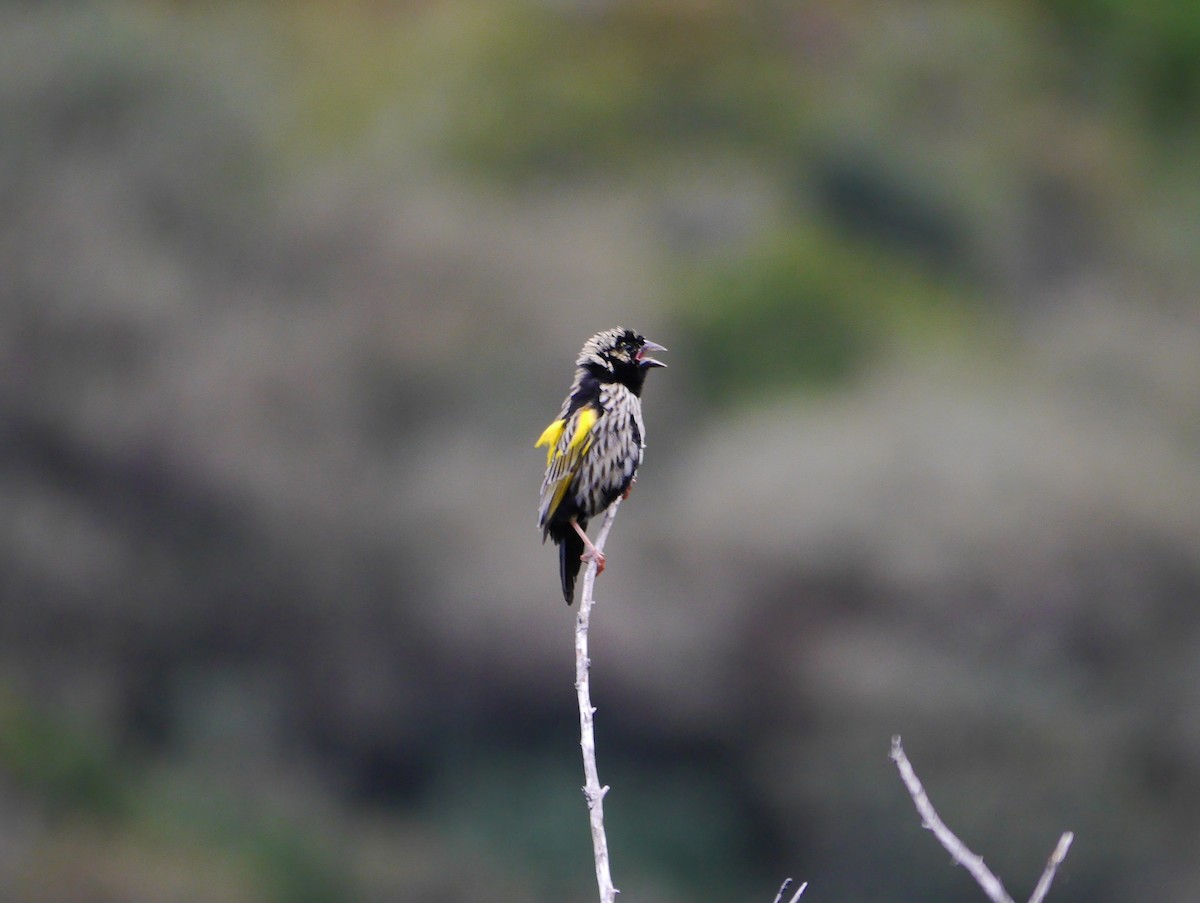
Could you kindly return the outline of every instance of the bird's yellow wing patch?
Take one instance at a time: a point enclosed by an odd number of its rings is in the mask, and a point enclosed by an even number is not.
[[[547,455],[547,468],[550,465],[557,443],[563,432],[566,425],[566,420],[560,419],[551,423],[543,432],[535,444],[535,448],[542,447],[543,445],[548,446]]]
[[[589,406],[580,409],[574,417],[575,423],[573,434],[567,449],[567,455],[584,454],[591,443],[590,434],[599,416],[599,412],[594,408]]]
[[[599,410],[589,405],[579,408],[568,420],[557,420],[548,426],[534,447],[548,445],[547,460],[547,471],[543,485],[540,518],[542,523],[560,504],[571,482],[593,442],[593,429],[601,414]]]

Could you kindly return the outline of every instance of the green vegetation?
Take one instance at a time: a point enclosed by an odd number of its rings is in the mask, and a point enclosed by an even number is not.
[[[551,899],[567,896],[590,874],[591,862],[586,812],[581,804],[579,763],[562,756],[560,746],[531,742],[516,749],[499,746],[479,746],[473,750],[449,752],[425,808],[428,817],[440,825],[442,831],[463,848],[477,851],[505,870],[532,876],[541,895]]]
[[[134,777],[120,751],[71,719],[35,708],[9,692],[0,705],[0,774],[46,808],[60,825],[72,827],[72,836],[93,832],[125,837],[125,844],[148,857],[167,840],[176,849],[204,847],[230,872],[242,875],[246,885],[255,887],[263,903],[348,903],[356,898],[343,868],[336,863],[323,826],[292,822],[249,807],[234,794],[206,786],[197,778],[186,776],[163,782],[144,776]]]
[[[114,817],[125,813],[127,808],[127,779],[122,770],[117,752],[92,731],[35,709],[11,693],[5,693],[0,700],[0,770],[22,789],[41,798],[53,809],[60,812],[83,812],[97,816]]]
[[[331,839],[330,826],[317,820],[289,819],[230,790],[215,788],[185,772],[147,780],[138,788],[136,808],[128,828],[134,835],[168,839],[174,846],[200,846],[218,853],[232,868],[236,868],[268,903],[351,903],[358,898],[344,864],[338,861]]]
[[[598,8],[547,14],[545,7],[522,1],[491,5],[472,25],[462,70],[450,95],[447,140],[461,159],[489,173],[510,178],[544,177],[588,170],[615,173],[653,154],[690,153],[698,148],[732,147],[755,152],[794,142],[796,134],[795,88],[784,49],[775,44],[760,11],[737,3],[622,2]]]
[[[814,390],[838,387],[860,374],[882,353],[931,342],[960,341],[975,319],[962,293],[899,255],[813,229],[777,236],[733,258],[696,264],[682,281],[676,303],[679,320],[687,324],[686,347],[699,359],[713,363],[697,373],[706,396],[719,402],[800,388]]]
[[[1186,0],[1151,0],[1135,4],[1118,0],[1045,0],[1044,4],[1076,43],[1083,71],[1114,100],[1169,137],[1192,136],[1200,125],[1195,115],[1200,99],[1200,7]]]

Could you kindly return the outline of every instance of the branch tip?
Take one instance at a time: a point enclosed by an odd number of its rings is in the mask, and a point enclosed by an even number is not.
[[[773,903],[782,903],[783,897],[786,892],[791,886],[794,880],[790,878],[785,878],[780,887],[776,897]]]
[[[1074,839],[1074,833],[1066,830],[1061,836],[1047,863],[1046,867],[1028,903],[1042,903],[1056,874],[1058,868],[1065,858]]]
[[[793,883],[793,878],[786,878],[781,885],[773,903],[782,903],[784,895],[791,887]],[[802,882],[794,896],[790,899],[789,903],[798,903],[799,899],[808,886],[808,882]]]

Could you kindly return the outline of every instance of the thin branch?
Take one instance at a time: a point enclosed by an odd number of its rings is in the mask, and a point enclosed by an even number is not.
[[[893,736],[890,758],[894,761],[923,822],[923,826],[931,831],[955,861],[967,870],[994,903],[1014,903],[999,878],[987,868],[982,858],[971,851],[954,835],[937,814],[903,750],[900,736]]]
[[[984,863],[982,858],[972,852],[954,835],[937,814],[903,750],[900,736],[893,736],[890,757],[895,763],[902,779],[923,821],[923,826],[931,831],[956,862],[967,870],[993,903],[1014,903],[1000,880]],[[1029,903],[1042,903],[1058,868],[1065,857],[1073,839],[1072,832],[1066,832],[1061,837],[1031,898]]]
[[[793,878],[787,878],[783,882],[773,903],[782,903],[784,894],[789,890],[793,882]],[[809,884],[805,882],[800,885],[794,896],[790,899],[789,903],[797,903]]]
[[[1065,858],[1075,836],[1068,830],[1061,837],[1047,864],[1045,869],[1028,903],[1042,903],[1056,874],[1058,868]]]
[[[597,769],[593,722],[594,708],[590,700],[588,638],[589,622],[594,599],[594,587],[597,574],[597,563],[593,560],[588,563],[584,576],[575,633],[576,681],[580,720],[581,745],[585,777],[584,793],[587,800],[593,845],[597,883],[601,903],[613,903],[618,892],[613,885],[610,872],[607,841],[603,819],[603,799],[609,788],[600,784]],[[609,508],[594,542],[597,549],[602,551],[613,524],[620,502],[620,498]]]

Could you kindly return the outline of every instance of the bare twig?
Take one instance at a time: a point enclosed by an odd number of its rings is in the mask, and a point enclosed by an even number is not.
[[[773,903],[782,903],[784,894],[789,890],[794,880],[788,877],[783,882]],[[803,882],[799,887],[794,896],[790,899],[789,903],[797,903],[807,887],[807,882]]]
[[[988,869],[982,858],[971,851],[954,835],[937,814],[903,750],[900,736],[894,736],[890,757],[894,761],[923,822],[923,826],[931,831],[955,861],[967,870],[994,903],[1013,903],[1012,899],[997,876]]]
[[[1065,858],[1075,836],[1068,830],[1061,837],[1047,864],[1045,869],[1028,903],[1042,903],[1049,889],[1058,868]]]
[[[603,799],[610,788],[600,785],[597,771],[593,721],[595,709],[591,704],[589,678],[588,632],[591,611],[594,601],[594,588],[597,572],[597,563],[593,560],[588,563],[584,576],[575,633],[576,681],[580,720],[581,745],[585,777],[584,793],[587,800],[593,845],[597,883],[601,903],[613,903],[618,892],[613,885],[610,872],[607,842],[603,819]],[[620,502],[620,498],[609,508],[594,542],[597,549],[602,551],[614,521]]]
[[[967,870],[993,903],[1014,903],[997,876],[987,868],[981,857],[973,853],[954,835],[937,814],[903,749],[900,736],[894,736],[890,756],[895,763],[902,779],[923,821],[923,826],[931,831],[956,862]],[[1030,899],[1030,903],[1042,903],[1058,868],[1065,857],[1073,839],[1073,834],[1067,831],[1061,837]]]

